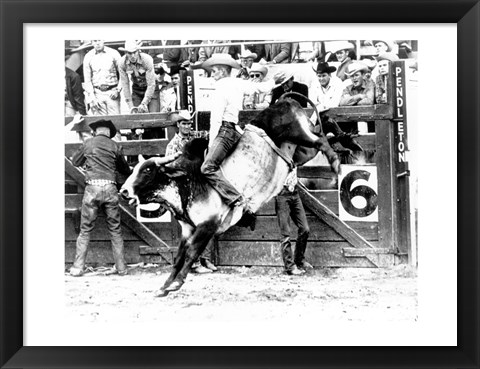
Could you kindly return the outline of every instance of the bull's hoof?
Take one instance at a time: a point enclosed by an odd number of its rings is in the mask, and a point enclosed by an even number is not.
[[[170,286],[165,289],[166,291],[171,292],[179,290],[182,287],[183,283],[176,281],[174,281]]]
[[[154,297],[164,297],[168,295],[170,291],[168,291],[166,290],[162,288],[155,292],[155,293]]]

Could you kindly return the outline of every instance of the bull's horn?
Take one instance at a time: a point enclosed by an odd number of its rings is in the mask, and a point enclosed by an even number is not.
[[[139,163],[143,163],[145,161],[145,157],[144,159],[143,155],[139,154],[138,157],[138,161]]]
[[[173,161],[182,154],[180,152],[175,154],[163,157],[157,157],[153,158],[156,165],[159,166],[169,163]]]

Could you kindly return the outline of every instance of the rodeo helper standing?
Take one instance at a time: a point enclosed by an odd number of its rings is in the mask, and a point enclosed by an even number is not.
[[[85,164],[86,173],[85,177],[86,185],[82,203],[80,232],[76,244],[76,253],[74,263],[70,270],[70,275],[78,277],[85,273],[85,265],[91,233],[94,228],[99,209],[103,209],[106,215],[106,221],[111,238],[113,257],[115,264],[115,268],[119,275],[127,275],[127,268],[124,256],[124,244],[121,229],[118,191],[116,185],[115,174],[116,170],[125,175],[131,174],[131,170],[124,157],[122,147],[112,139],[118,131],[112,121],[103,119],[90,123],[90,127],[94,132],[94,137],[87,140],[72,157],[72,164],[78,167]]]

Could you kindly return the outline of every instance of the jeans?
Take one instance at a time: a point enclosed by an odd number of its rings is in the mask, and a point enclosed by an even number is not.
[[[81,219],[80,232],[76,244],[76,253],[73,267],[82,270],[84,269],[91,232],[94,228],[99,209],[103,208],[105,212],[107,225],[109,230],[112,244],[113,257],[116,268],[119,272],[126,270],[126,263],[124,257],[124,244],[121,232],[121,228],[118,192],[115,184],[108,184],[104,186],[88,185],[87,184],[82,202]]]
[[[202,163],[201,171],[205,176],[208,181],[226,202],[230,206],[241,198],[242,196],[224,176],[220,168],[220,166],[227,155],[233,150],[240,139],[241,135],[235,128],[235,124],[226,122],[223,122],[219,130],[219,132],[207,154],[203,164]]]
[[[276,212],[281,235],[281,248],[284,265],[287,272],[292,270],[295,265],[301,265],[305,259],[304,254],[306,249],[308,237],[310,232],[304,208],[297,189],[290,193],[285,187],[276,198],[275,203]],[[292,252],[290,237],[291,230],[290,225],[290,217],[298,228],[298,232],[294,256]]]

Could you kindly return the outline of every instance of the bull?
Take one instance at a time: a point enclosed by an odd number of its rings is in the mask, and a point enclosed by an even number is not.
[[[246,200],[246,204],[232,208],[225,204],[220,196],[207,182],[200,170],[204,152],[208,145],[205,139],[195,139],[186,144],[181,155],[172,157],[154,158],[139,162],[120,190],[123,197],[136,204],[158,203],[173,214],[181,226],[182,235],[172,271],[162,287],[156,293],[156,297],[164,296],[181,288],[193,263],[203,251],[211,238],[222,233],[240,221],[247,205],[250,211],[255,212],[280,192],[289,172],[294,165],[300,165],[311,159],[320,150],[326,155],[334,171],[338,173],[340,161],[321,131],[316,135],[312,133],[312,126],[305,112],[297,102],[291,99],[285,99],[262,111],[245,127],[245,131],[234,150],[222,163],[222,169],[226,178],[236,187]]]

